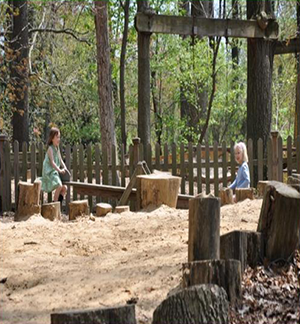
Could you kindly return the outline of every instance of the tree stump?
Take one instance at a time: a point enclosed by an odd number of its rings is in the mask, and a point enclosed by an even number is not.
[[[17,211],[14,220],[17,221],[25,221],[31,216],[35,214],[40,214],[41,210],[40,201],[41,181],[37,180],[32,184],[28,182],[24,182],[20,181],[18,185],[19,191]]]
[[[238,202],[242,201],[246,199],[249,199],[253,200],[254,198],[254,189],[252,188],[239,188],[241,189],[236,189],[235,192],[236,198],[236,202]]]
[[[258,231],[262,233],[264,240],[265,252],[264,254],[268,261],[273,261],[279,259],[287,260],[293,254],[299,243],[300,229],[300,193],[293,188],[280,182],[271,181],[266,190],[260,215],[258,227]]]
[[[258,196],[261,197],[263,197],[265,193],[267,185],[269,184],[269,181],[259,181],[257,185]]]
[[[232,189],[228,188],[227,188],[220,190],[219,196],[221,200],[221,206],[228,204],[233,204],[233,193]]]
[[[128,212],[130,211],[130,207],[128,206],[116,206],[115,209],[115,213],[119,213]]]
[[[43,204],[41,209],[41,213],[43,217],[52,221],[57,220],[61,220],[61,209],[60,202],[53,202],[51,203]]]
[[[222,235],[220,239],[220,258],[225,260],[234,259],[241,261],[241,268],[242,274],[248,265],[253,268],[263,262],[263,240],[261,236],[261,233],[249,231],[235,231]]]
[[[88,200],[77,200],[79,201],[74,201],[69,204],[69,220],[75,220],[77,217],[85,215],[89,215],[89,207]]]
[[[166,173],[161,172],[148,175],[137,175],[137,210],[147,207],[149,205],[153,205],[158,207],[163,204],[173,208],[176,208],[179,190],[181,182],[181,178],[179,177],[172,176]]]
[[[154,311],[152,324],[193,324],[197,323],[206,324],[227,324],[228,320],[229,306],[226,293],[224,289],[215,285],[197,285],[187,289],[183,289],[178,292],[167,297]]]
[[[213,196],[200,196],[202,195],[189,200],[189,227],[188,250],[188,261],[190,262],[200,260],[215,259],[219,259],[220,255],[220,199]]]
[[[183,286],[184,288],[196,285],[203,284],[215,284],[219,286],[224,288],[227,293],[229,300],[231,304],[238,304],[240,301],[242,293],[241,286],[241,265],[240,261],[236,260],[205,260],[203,261],[199,261],[191,262],[183,264]]]
[[[102,217],[107,215],[110,212],[112,212],[112,206],[110,204],[106,203],[99,203],[97,204],[96,205],[96,214],[98,217]]]
[[[136,324],[135,309],[135,305],[126,305],[126,306],[107,308],[96,309],[92,310],[76,311],[71,311],[51,314],[51,324],[106,324]]]

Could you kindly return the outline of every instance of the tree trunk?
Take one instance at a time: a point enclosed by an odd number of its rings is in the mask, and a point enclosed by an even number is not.
[[[41,213],[43,217],[52,221],[57,220],[61,220],[61,207],[60,202],[53,202],[51,203],[43,204],[41,209]]]
[[[184,288],[196,285],[203,284],[215,284],[225,289],[226,293],[227,291],[228,298],[231,304],[238,304],[240,299],[242,295],[241,282],[242,278],[241,273],[241,265],[240,261],[236,260],[206,260],[202,261],[189,262],[183,265],[183,286]]]
[[[12,119],[13,133],[13,141],[17,140],[20,144],[24,142],[29,142],[29,135],[28,112],[29,107],[28,102],[29,75],[28,66],[28,55],[29,51],[28,38],[28,13],[27,0],[13,0],[12,2],[14,14],[13,15],[13,25],[10,45],[13,52],[13,58],[11,61],[10,69],[11,73],[10,80],[12,92],[11,100],[13,115]],[[21,150],[22,145],[20,145]]]
[[[77,200],[79,201],[74,201],[69,204],[69,220],[74,220],[78,217],[83,216],[89,216],[90,211],[89,208],[88,200]]]
[[[241,261],[241,268],[242,274],[248,265],[253,268],[263,261],[263,240],[261,236],[261,233],[248,231],[232,231],[234,232],[227,233],[221,236],[220,241],[220,258],[226,260],[233,259]]]
[[[253,140],[253,146],[254,158],[257,158],[257,142],[259,138],[262,138],[264,147],[264,156],[265,156],[267,144],[267,140],[271,130],[272,108],[272,83],[273,61],[274,56],[275,42],[270,40],[253,38],[248,40],[247,78],[248,78],[247,85],[247,138]],[[257,14],[258,14],[263,10],[268,14],[272,14],[271,0],[259,0],[257,1],[247,0],[247,19],[255,19]],[[257,169],[254,169],[254,186],[256,186],[258,179]]]
[[[293,254],[299,243],[300,233],[300,219],[299,215],[300,205],[300,193],[296,190],[285,184],[279,182],[271,181],[265,193],[260,215],[258,227],[258,231],[262,233],[264,239],[265,253],[266,258],[270,261],[281,259],[288,260]]]
[[[228,319],[229,307],[226,293],[224,289],[215,285],[198,285],[180,291],[167,297],[154,311],[152,324],[193,324],[197,323],[206,324],[228,324]]]
[[[110,53],[110,49],[108,25],[108,2],[106,1],[95,0],[95,26],[96,30],[97,52],[98,89],[99,101],[99,113],[101,133],[101,140],[102,150],[106,150],[112,145],[116,145],[115,123],[115,119],[112,98],[112,83],[111,76]],[[108,159],[111,163],[111,150],[109,149]]]
[[[190,199],[189,204],[189,227],[188,250],[188,261],[190,262],[199,260],[216,259],[220,259],[220,199],[212,196],[203,197],[199,196],[193,199]]]
[[[105,324],[136,324],[135,309],[135,305],[128,305],[124,306],[116,307],[97,309],[86,310],[78,311],[71,311],[51,314],[51,324]]]
[[[129,10],[130,0],[125,0],[125,2],[122,6],[124,11],[124,27],[122,41],[121,53],[120,60],[120,97],[121,119],[121,135],[122,143],[124,146],[124,153],[126,153],[127,140],[126,133],[126,114],[125,91],[125,62],[127,43],[128,34],[129,14]]]
[[[138,136],[141,140],[141,143],[145,146],[150,143],[151,136],[150,129],[150,64],[150,34],[146,33],[140,33],[139,31],[138,36]],[[147,0],[137,0],[138,12],[147,12],[149,9],[149,4]]]

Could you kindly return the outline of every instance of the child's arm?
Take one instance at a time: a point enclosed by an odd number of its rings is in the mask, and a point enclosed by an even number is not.
[[[49,147],[47,151],[48,156],[51,164],[54,169],[60,173],[63,171],[56,165],[56,163],[54,162],[53,155],[53,151],[51,147]]]

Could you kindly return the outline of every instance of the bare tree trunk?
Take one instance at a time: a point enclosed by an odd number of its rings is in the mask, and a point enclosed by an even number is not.
[[[150,143],[150,139],[151,135],[150,130],[150,34],[146,33],[140,33],[139,31],[138,36],[138,135],[141,139],[141,142],[144,146]],[[149,8],[149,2],[146,0],[137,0],[138,12],[146,12]]]
[[[98,87],[100,121],[102,150],[107,150],[112,144],[116,145],[115,120],[112,98],[112,85],[111,76],[110,53],[110,49],[108,27],[108,2],[106,1],[95,0],[95,24],[96,30],[97,52]],[[109,162],[111,158],[111,150],[108,150],[109,154]]]
[[[264,148],[264,152],[266,152],[267,140],[271,130],[272,108],[272,78],[275,43],[271,40],[255,39],[248,39],[248,60],[247,69],[248,73],[247,90],[247,137],[253,139],[254,158],[257,158],[257,142],[259,138],[263,138]],[[253,1],[247,0],[247,19],[255,18],[261,11],[265,11],[269,15],[273,14],[272,4],[270,0],[261,1],[263,0]],[[254,172],[254,187],[257,182],[257,172]]]
[[[126,0],[124,4],[121,2],[124,12],[124,27],[123,34],[121,51],[120,64],[120,96],[121,118],[121,135],[122,143],[124,146],[124,151],[126,154],[126,140],[127,142],[126,133],[126,114],[125,91],[125,62],[127,43],[128,32],[129,16],[129,10],[130,0]]]
[[[12,8],[14,12],[13,17],[13,22],[11,40],[11,48],[13,52],[13,59],[10,66],[11,76],[10,81],[12,88],[12,95],[11,100],[13,115],[12,119],[13,131],[13,140],[17,140],[20,144],[25,141],[28,142],[29,140],[28,107],[29,109],[28,100],[29,74],[28,67],[28,55],[29,51],[28,40],[28,13],[27,0],[12,0]]]

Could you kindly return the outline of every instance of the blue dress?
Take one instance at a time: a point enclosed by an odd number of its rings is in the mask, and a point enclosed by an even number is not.
[[[229,187],[230,189],[249,188],[250,186],[250,177],[249,168],[247,162],[243,162],[240,166],[238,170],[237,175],[235,180]]]

